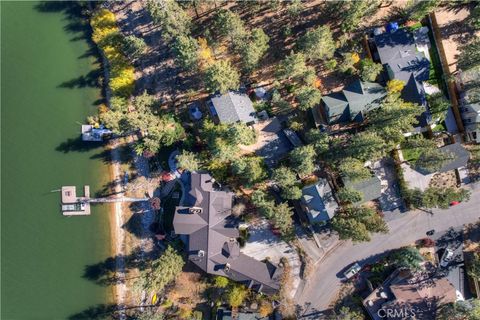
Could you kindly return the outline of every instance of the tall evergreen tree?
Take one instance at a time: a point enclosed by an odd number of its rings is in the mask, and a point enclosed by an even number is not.
[[[333,39],[332,34],[328,26],[321,26],[309,31],[300,39],[300,43],[299,47],[308,59],[313,60],[322,60],[331,59],[335,51],[335,43]]]
[[[212,93],[218,92],[225,93],[230,90],[235,90],[239,88],[240,82],[239,84],[240,78],[239,74],[236,69],[232,66],[230,62],[226,60],[221,60],[215,62],[206,69],[205,76],[205,83],[208,90]]]

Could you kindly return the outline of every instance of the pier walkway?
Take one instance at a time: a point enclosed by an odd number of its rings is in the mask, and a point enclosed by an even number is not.
[[[141,202],[150,200],[147,198],[136,198],[124,197],[120,197],[118,198],[91,198],[86,200],[86,202],[93,203],[106,203],[125,202]]]
[[[143,198],[120,197],[116,198],[111,197],[101,198],[90,198],[90,188],[87,184],[84,188],[84,196],[77,196],[75,186],[62,186],[61,190],[62,194],[61,201],[62,202],[61,207],[62,213],[64,216],[68,216],[91,215],[90,203],[106,203],[129,202],[142,202],[150,200],[147,197]]]

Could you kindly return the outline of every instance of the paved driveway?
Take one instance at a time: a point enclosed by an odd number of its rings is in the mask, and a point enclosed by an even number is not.
[[[382,194],[379,200],[381,205],[382,211],[392,211],[402,206],[403,202],[400,196],[399,187],[397,183],[396,173],[395,171],[394,160],[390,158],[386,158],[381,160],[374,163],[372,168],[376,176],[381,180],[382,188]]]
[[[334,300],[341,285],[340,277],[341,271],[354,262],[359,261],[361,265],[374,261],[377,255],[402,246],[408,245],[421,238],[425,237],[427,230],[435,229],[438,233],[449,228],[478,221],[480,217],[480,190],[473,191],[470,202],[462,203],[447,210],[434,210],[434,215],[419,211],[411,212],[403,217],[388,222],[390,231],[387,235],[380,234],[374,236],[370,242],[358,244],[347,242],[334,251],[320,263],[302,293],[297,296],[297,303],[306,309],[302,316],[308,319],[319,319],[321,312],[327,309],[330,303]]]
[[[292,277],[293,281],[292,286],[293,289],[291,293],[292,299],[300,283],[300,271],[301,263],[296,248],[290,245],[272,233],[268,222],[262,219],[260,222],[249,226],[249,230],[250,236],[246,243],[245,247],[241,249],[241,252],[258,260],[263,260],[267,258],[273,263],[278,264],[281,258],[283,257],[287,258],[292,269]]]
[[[428,187],[432,178],[434,174],[435,173],[427,174],[425,175],[413,169],[412,169],[410,165],[406,163],[402,163],[401,166],[403,170],[404,174],[404,178],[407,183],[409,188],[412,189],[417,188],[423,191]]]

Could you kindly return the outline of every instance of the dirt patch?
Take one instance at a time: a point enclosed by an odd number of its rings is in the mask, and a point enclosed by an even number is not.
[[[195,268],[191,263],[187,263],[183,271],[177,279],[173,288],[168,292],[167,299],[172,302],[181,309],[194,310],[202,311],[204,318],[207,318],[206,313],[208,309],[205,292],[208,286],[206,278],[200,273]]]
[[[449,70],[452,74],[457,71],[457,66],[456,64],[461,47],[467,44],[476,36],[480,36],[480,31],[473,31],[467,22],[467,20],[473,7],[470,5],[453,5],[449,6],[446,6],[435,11],[435,15],[440,29],[440,32]]]
[[[449,171],[447,172],[434,174],[430,182],[429,186],[443,189],[450,188],[456,188],[457,186],[457,180],[454,171]]]

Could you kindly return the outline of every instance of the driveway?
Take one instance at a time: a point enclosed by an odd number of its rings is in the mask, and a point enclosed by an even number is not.
[[[413,169],[412,169],[410,165],[406,163],[402,163],[401,168],[403,169],[404,177],[404,178],[407,183],[409,188],[412,189],[417,188],[423,191],[428,188],[429,185],[431,180],[434,175],[434,173],[428,174],[425,175]]]
[[[361,265],[375,261],[377,255],[389,250],[408,245],[421,238],[425,237],[425,233],[429,230],[434,229],[438,232],[479,220],[480,196],[480,191],[477,190],[473,192],[470,202],[462,203],[447,210],[433,210],[434,216],[420,211],[411,212],[403,217],[393,220],[388,223],[390,230],[389,234],[376,234],[369,243],[354,244],[346,242],[334,251],[320,263],[303,291],[297,299],[297,303],[304,308],[303,319],[317,319],[336,297],[341,286],[340,271],[358,260]]]
[[[290,245],[271,232],[269,223],[265,220],[261,220],[257,223],[250,225],[248,229],[250,235],[246,243],[245,247],[241,249],[241,252],[260,261],[267,258],[273,263],[278,264],[283,256],[288,259],[292,272],[292,288],[291,297],[293,298],[301,280],[300,277],[301,262],[295,247]]]
[[[374,163],[372,167],[374,173],[381,181],[382,188],[381,192],[381,196],[379,200],[382,211],[392,211],[404,205],[400,196],[399,187],[396,181],[397,181],[394,163],[394,160],[390,158],[386,158],[381,160]]]

